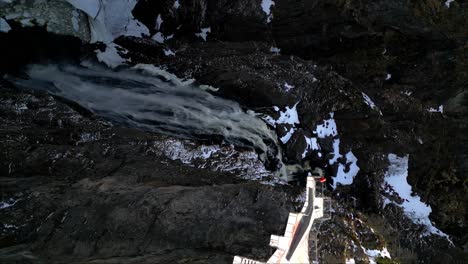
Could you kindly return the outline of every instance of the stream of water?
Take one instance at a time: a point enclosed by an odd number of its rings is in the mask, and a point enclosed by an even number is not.
[[[228,142],[237,146],[256,149],[263,161],[273,165],[281,174],[285,174],[286,169],[281,160],[281,153],[276,134],[259,118],[255,114],[244,111],[238,103],[214,95],[207,91],[207,86],[198,85],[189,80],[181,80],[165,71],[150,65],[139,65],[133,68],[116,71],[96,65],[79,66],[65,65],[30,65],[26,71],[27,78],[9,78],[19,87],[45,90],[52,94],[71,100],[118,125],[122,125],[179,137],[196,139],[211,136],[219,136]]]

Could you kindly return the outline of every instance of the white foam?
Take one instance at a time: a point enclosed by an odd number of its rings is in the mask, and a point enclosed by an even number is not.
[[[361,247],[364,252],[368,257],[369,261],[371,264],[375,264],[377,263],[376,260],[377,257],[387,258],[391,259],[390,253],[389,252],[386,247],[382,247],[384,248],[381,250],[376,250],[378,249],[373,250],[367,249],[361,246]]]

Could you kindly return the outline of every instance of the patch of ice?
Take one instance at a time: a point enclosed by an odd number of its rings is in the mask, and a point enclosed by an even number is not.
[[[338,135],[338,132],[336,123],[334,119],[333,120],[334,115],[333,111],[331,114],[330,112],[330,119],[324,120],[323,122],[325,123],[318,125],[317,125],[316,129],[314,132],[319,138],[323,138],[331,136],[335,136]]]
[[[296,87],[293,85],[291,85],[286,82],[284,84],[285,92],[288,92],[294,88]]]
[[[0,19],[0,32],[2,32],[6,33],[10,31],[11,29],[10,25],[9,25],[5,19],[1,18]]]
[[[281,51],[281,49],[277,47],[271,46],[270,51],[271,52],[277,54],[279,54]]]
[[[346,158],[346,164],[349,164],[349,170],[345,173],[346,166],[342,164],[339,164],[338,171],[333,183],[333,188],[336,188],[338,182],[342,185],[348,185],[352,184],[355,176],[356,176],[360,169],[357,165],[358,160],[355,156],[350,150],[345,156]]]
[[[399,157],[394,154],[389,154],[388,159],[390,164],[384,178],[384,185],[383,187],[386,192],[391,195],[397,195],[404,201],[400,204],[387,198],[384,199],[384,207],[388,204],[392,203],[402,208],[405,214],[417,224],[423,225],[427,227],[426,235],[431,234],[436,234],[445,237],[450,241],[448,236],[433,225],[429,218],[429,216],[432,211],[430,206],[422,202],[420,197],[417,195],[413,195],[412,188],[407,181],[408,171],[408,165],[409,155]]]
[[[180,6],[179,0],[175,0],[173,6],[173,8],[177,10]]]
[[[126,52],[128,52],[118,45],[114,43],[109,43],[106,47],[105,51],[103,52],[99,50],[95,50],[97,57],[98,61],[105,63],[108,67],[113,68],[115,68],[125,63],[126,59],[122,58],[119,53],[117,49],[118,48],[122,50],[121,52],[125,54]]]
[[[286,109],[284,112],[280,111],[280,116],[278,120],[274,122],[277,124],[288,124],[292,125],[299,124],[299,119],[297,111],[297,106],[299,102],[298,102],[291,108],[290,109],[287,105],[285,108]]]
[[[289,141],[293,134],[294,134],[295,130],[294,128],[291,128],[287,134],[281,138],[280,139],[283,144],[285,144]]]
[[[320,147],[317,141],[317,138],[314,137],[310,138],[306,137],[308,136],[304,136],[306,141],[307,146],[302,154],[302,158],[305,158],[309,150],[320,150]]]
[[[437,108],[432,108],[432,107],[427,110],[428,112],[435,113],[443,113],[443,105],[441,105],[436,109]]]
[[[160,30],[161,26],[163,22],[163,20],[160,13],[159,15],[158,13],[157,19],[156,17],[155,28],[156,30]]]
[[[448,0],[445,2],[445,6],[448,8],[450,8],[451,4],[456,0]]]
[[[199,29],[202,31],[199,33],[195,33],[195,34],[197,37],[201,37],[204,41],[206,41],[208,33],[211,33],[211,27],[205,27],[207,28],[203,28]]]
[[[163,50],[165,55],[168,56],[175,56],[176,54],[175,52],[170,49],[165,49]]]
[[[154,40],[159,43],[164,43],[165,39],[163,34],[161,32],[157,32],[152,38]]]
[[[272,6],[275,5],[275,2],[271,0],[262,0],[261,5],[263,11],[267,16],[267,23],[271,22],[271,20],[273,16],[271,9]]]

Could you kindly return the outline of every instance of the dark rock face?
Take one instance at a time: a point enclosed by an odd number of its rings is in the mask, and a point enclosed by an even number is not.
[[[232,255],[240,254],[258,258],[267,258],[270,251],[268,244],[270,234],[280,232],[289,211],[293,210],[289,194],[284,190],[241,180],[232,175],[184,166],[178,162],[156,154],[151,149],[151,142],[165,140],[161,136],[129,129],[119,129],[85,114],[50,96],[38,93],[20,92],[2,85],[1,92],[0,110],[1,114],[1,174],[2,200],[13,204],[1,209],[1,263],[31,262],[130,263],[126,256],[139,256],[131,260],[139,263],[172,262],[227,263],[232,261]]]
[[[175,37],[183,37],[191,39],[196,39],[194,32],[200,32],[200,28],[210,27],[212,32],[219,38],[230,41],[262,40],[268,37],[266,21],[266,15],[261,8],[261,0],[242,0],[238,1],[220,0],[222,1],[212,0],[180,1],[180,7],[176,9],[173,0],[165,0],[163,1],[139,1],[133,11],[133,15],[147,26],[153,34],[156,32],[156,18],[159,14],[164,21],[159,30],[166,35],[175,34]]]

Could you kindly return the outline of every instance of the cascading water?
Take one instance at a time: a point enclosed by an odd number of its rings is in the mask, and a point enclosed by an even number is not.
[[[95,65],[80,66],[64,65],[31,65],[26,72],[27,78],[10,78],[17,86],[26,88],[46,90],[50,93],[78,103],[84,107],[117,124],[170,135],[187,138],[198,138],[206,136],[221,136],[228,142],[241,147],[255,148],[260,154],[260,158],[274,168],[283,179],[288,179],[286,166],[281,162],[281,151],[277,141],[277,136],[265,123],[254,114],[246,112],[240,107],[238,103],[215,96],[205,90],[203,86],[195,85],[193,81],[183,81],[168,73],[151,65],[139,65],[131,69],[126,69],[115,71]]]

